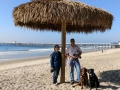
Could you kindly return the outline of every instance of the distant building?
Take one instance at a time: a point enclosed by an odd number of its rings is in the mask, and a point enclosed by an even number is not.
[[[118,41],[119,46],[120,45],[120,41]]]
[[[16,43],[16,41],[12,42],[15,43]]]
[[[114,43],[110,43],[115,45],[119,43],[116,42],[112,42]]]

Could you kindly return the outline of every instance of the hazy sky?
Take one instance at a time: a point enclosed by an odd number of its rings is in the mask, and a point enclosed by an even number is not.
[[[42,32],[38,31],[38,32],[23,28],[19,27],[15,27],[13,21],[12,13],[14,8],[15,7],[19,5],[31,1],[29,0],[0,0],[0,42],[11,42],[15,41],[20,42],[31,42],[48,43],[57,43],[61,42],[61,33],[55,32],[46,31]],[[85,35],[87,34],[78,33],[80,34],[75,33],[67,34],[67,42],[69,42],[70,38],[75,38],[76,42],[81,43],[108,43],[120,41],[120,0],[80,0],[80,1],[89,5],[97,7],[102,8],[107,11],[113,14],[114,18],[113,25],[112,24],[112,29],[107,31],[103,33],[98,32],[92,33]]]

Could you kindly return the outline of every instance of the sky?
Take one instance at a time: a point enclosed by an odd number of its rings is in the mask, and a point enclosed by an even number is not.
[[[37,31],[37,32],[30,29],[22,28],[18,26],[16,28],[14,25],[12,14],[14,7],[18,6],[19,5],[31,1],[29,0],[0,0],[0,42],[14,42],[12,41],[20,42],[25,42],[42,43],[60,43],[61,41],[61,33],[59,32],[41,31]],[[75,33],[67,34],[66,37],[66,42],[69,43],[70,39],[73,38],[75,39],[77,43],[109,43],[116,42],[120,41],[120,0],[81,0],[79,1],[87,4],[91,6],[95,6],[96,7],[101,8],[111,13],[114,17],[114,19],[111,30],[107,30],[107,31],[103,33],[99,32],[89,33],[91,34],[78,33],[80,34]],[[80,0],[75,0],[78,1]]]

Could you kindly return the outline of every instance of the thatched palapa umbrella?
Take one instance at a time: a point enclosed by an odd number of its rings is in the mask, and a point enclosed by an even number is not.
[[[14,22],[15,26],[19,26],[24,27],[31,28],[35,30],[50,30],[55,31],[62,32],[62,43],[61,41],[62,47],[62,60],[61,77],[61,82],[65,82],[65,56],[66,32],[69,33],[73,32],[84,33],[90,33],[94,31],[98,31],[103,32],[107,29],[111,29],[113,18],[113,16],[109,13],[102,9],[89,6],[80,2],[73,2],[53,0],[34,0],[31,2],[27,2],[29,3],[22,4],[19,6],[15,7],[13,12]]]

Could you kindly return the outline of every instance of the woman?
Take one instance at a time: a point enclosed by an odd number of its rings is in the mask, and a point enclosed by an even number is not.
[[[59,45],[55,45],[54,47],[54,51],[51,55],[51,56],[50,62],[51,72],[53,72],[53,84],[57,84],[57,80],[59,73],[61,65],[61,60],[62,62],[61,58],[62,60],[61,52],[58,50],[60,49]]]

